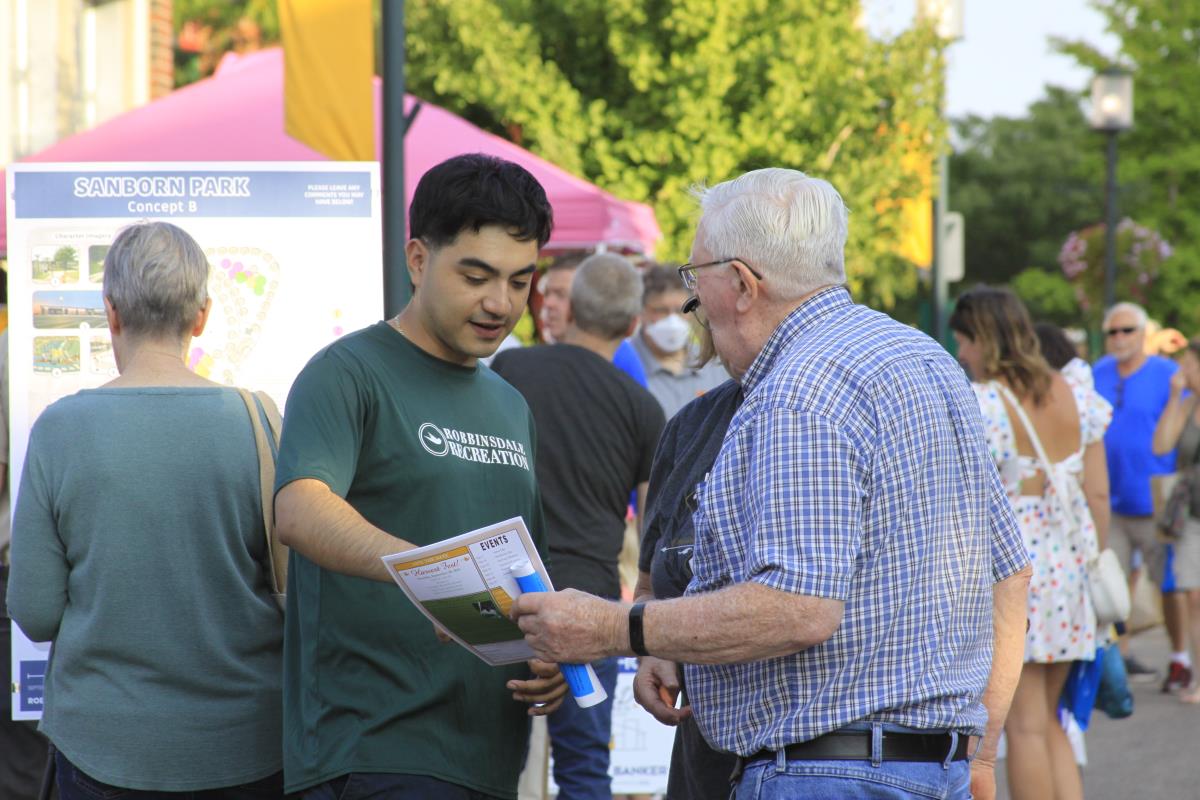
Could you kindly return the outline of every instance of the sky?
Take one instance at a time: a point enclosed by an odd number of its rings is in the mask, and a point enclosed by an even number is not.
[[[1030,103],[1039,98],[1046,83],[1084,90],[1090,84],[1091,72],[1075,65],[1071,58],[1053,53],[1047,38],[1053,35],[1071,39],[1083,39],[1107,54],[1115,54],[1119,41],[1105,32],[1103,18],[1083,0],[965,0],[964,39],[951,45],[948,52],[947,109],[951,118],[973,113],[985,116],[1022,116]],[[917,0],[863,0],[872,32],[893,34],[912,23]]]

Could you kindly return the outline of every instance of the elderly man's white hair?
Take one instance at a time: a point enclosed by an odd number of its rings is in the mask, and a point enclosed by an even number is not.
[[[698,186],[692,190],[702,209],[700,229],[701,243],[713,258],[739,258],[766,277],[775,296],[785,300],[797,299],[821,287],[845,283],[844,251],[848,226],[848,211],[839,193],[828,182],[791,169],[767,168],[749,172],[735,179],[709,187]]]
[[[1112,317],[1117,314],[1123,312],[1132,314],[1135,317],[1137,328],[1144,328],[1149,320],[1148,314],[1142,306],[1131,302],[1119,302],[1110,307],[1106,313],[1103,320],[1102,327],[1107,328]]]

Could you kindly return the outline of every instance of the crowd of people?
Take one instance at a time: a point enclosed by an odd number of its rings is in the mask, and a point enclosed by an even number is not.
[[[1160,585],[1174,652],[1162,688],[1198,703],[1191,669],[1200,633],[1200,512],[1169,545],[1156,525],[1158,477],[1172,473],[1200,499],[1200,341],[1189,343],[1181,364],[1145,353],[1146,312],[1126,302],[1109,309],[1103,326],[1109,353],[1091,369],[1056,328],[1035,324],[1012,292],[983,286],[960,295],[951,319],[958,359],[924,334],[853,302],[844,285],[848,210],[831,184],[790,169],[760,169],[697,192],[700,211],[689,264],[638,268],[615,253],[560,259],[539,277],[538,258],[554,223],[544,189],[521,166],[477,154],[450,159],[423,175],[411,203],[407,254],[413,297],[399,315],[343,337],[311,357],[289,393],[269,517],[291,552],[283,613],[272,595],[252,415],[237,392],[191,373],[184,355],[209,318],[208,261],[188,233],[162,221],[121,231],[106,256],[103,295],[120,377],[52,404],[34,423],[13,521],[8,611],[30,638],[53,641],[42,722],[59,797],[338,798],[515,798],[533,717],[546,716],[561,798],[610,798],[611,704],[619,656],[639,657],[634,698],[660,722],[677,727],[667,798],[993,797],[1000,733],[1007,733],[1009,788],[1013,798],[1082,798],[1082,780],[1057,710],[1070,667],[1112,641],[1124,651],[1131,679],[1146,674],[1122,634],[1096,622],[1087,564],[1107,546]],[[514,517],[523,518],[558,590],[516,597],[511,613],[536,657],[522,665],[492,668],[439,634],[393,584],[381,558]],[[450,455],[425,441],[430,427],[505,441],[525,457],[493,462]],[[570,702],[558,664],[591,663],[610,701],[585,710]],[[539,279],[544,345],[498,351],[520,318]],[[618,563],[632,506],[641,543],[632,602],[622,599]]]

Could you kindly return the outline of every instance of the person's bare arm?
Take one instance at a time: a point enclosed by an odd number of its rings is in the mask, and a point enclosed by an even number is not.
[[[751,582],[730,586],[712,593],[647,603],[643,617],[644,639],[648,652],[661,659],[694,664],[731,664],[790,655],[826,641],[841,624],[844,607],[843,601],[793,594]],[[588,662],[612,656],[630,655],[628,619],[629,604],[607,601],[578,591],[568,590],[559,592],[522,594],[514,603],[513,614],[539,658],[562,663]]]
[[[1033,568],[1027,564],[1022,570],[993,585],[993,656],[991,673],[982,700],[988,714],[986,730],[971,767],[972,777],[971,791],[976,800],[991,800],[995,795],[994,770],[999,739],[1020,675],[1024,659],[1028,588]]]
[[[1176,447],[1189,415],[1195,411],[1196,398],[1192,397],[1185,398],[1183,394],[1186,384],[1181,370],[1171,375],[1169,399],[1158,420],[1152,439],[1152,450],[1155,455],[1165,455]]]
[[[1094,522],[1099,550],[1105,549],[1107,544],[1110,516],[1110,508],[1109,483],[1105,449],[1103,441],[1099,440],[1087,446],[1084,452],[1083,488],[1088,507]]]
[[[633,591],[634,602],[646,602],[654,599],[654,595],[650,573],[639,569],[638,578]]]
[[[843,601],[795,594],[751,582],[731,586],[711,594],[680,598],[648,604],[644,617],[645,640],[648,650],[661,658],[687,663],[708,664],[740,663],[789,655],[824,642],[831,637],[841,624],[844,608]],[[627,610],[621,616],[619,630],[623,649],[628,646]],[[771,620],[772,624],[762,624],[762,620]]]
[[[644,532],[644,516],[646,507],[648,491],[648,482],[641,482],[636,487],[636,528],[637,538],[640,546],[641,538]]]
[[[323,568],[341,573],[390,583],[392,579],[381,560],[382,556],[416,548],[413,544],[387,533],[368,522],[342,498],[331,491],[325,483],[314,479],[300,479],[284,485],[275,496],[275,529],[281,541]]]

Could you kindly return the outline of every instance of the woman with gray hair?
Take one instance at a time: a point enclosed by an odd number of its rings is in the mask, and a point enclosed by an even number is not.
[[[281,798],[281,675],[282,617],[269,587],[256,446],[247,409],[238,393],[193,374],[184,361],[191,338],[203,332],[211,307],[206,288],[210,265],[197,243],[178,226],[159,222],[131,225],[117,236],[104,262],[103,299],[120,376],[106,385],[60,399],[41,414],[32,429],[15,510],[8,603],[12,617],[32,640],[52,641],[41,730],[53,741],[60,798],[161,797],[182,792],[205,798]]]

